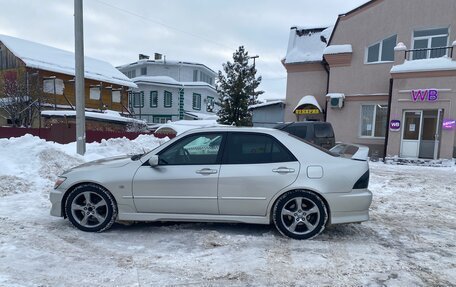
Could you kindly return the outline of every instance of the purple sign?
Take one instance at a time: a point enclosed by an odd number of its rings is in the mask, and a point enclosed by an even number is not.
[[[443,126],[442,124],[443,129],[448,130],[452,130],[456,128],[456,120],[452,119],[444,119],[443,122]]]
[[[401,126],[401,124],[400,120],[391,120],[390,123],[390,130],[393,131],[399,131]]]
[[[412,90],[411,93],[411,97],[414,102],[420,101],[422,102],[426,100],[430,102],[433,102],[438,100],[438,90],[434,89],[426,89],[424,90]]]

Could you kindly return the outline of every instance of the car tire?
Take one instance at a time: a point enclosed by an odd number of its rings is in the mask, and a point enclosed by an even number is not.
[[[291,238],[300,240],[313,238],[319,234],[324,230],[328,218],[328,214],[326,206],[319,196],[309,191],[295,190],[286,193],[279,197],[274,206],[273,211],[273,222],[279,232],[284,235]]]
[[[117,217],[117,207],[114,198],[106,189],[94,184],[86,184],[76,187],[69,195],[65,203],[65,212],[71,223],[80,230],[88,232],[101,232],[111,228]]]

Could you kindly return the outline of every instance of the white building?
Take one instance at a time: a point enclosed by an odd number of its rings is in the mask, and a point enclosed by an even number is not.
[[[129,106],[134,112],[136,117],[145,120],[150,123],[165,123],[170,120],[173,121],[185,119],[208,119],[216,117],[217,106],[215,104],[219,100],[214,85],[216,74],[213,70],[202,64],[178,61],[168,61],[159,54],[155,54],[155,60],[150,60],[148,56],[140,55],[138,61],[118,67],[117,68],[133,81],[139,87],[131,92],[129,98]]]

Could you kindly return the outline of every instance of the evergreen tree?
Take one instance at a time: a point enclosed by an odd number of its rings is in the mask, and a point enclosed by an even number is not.
[[[221,108],[218,113],[219,118],[218,122],[222,124],[241,126],[252,126],[252,112],[248,110],[248,106],[257,103],[257,97],[264,91],[255,91],[261,81],[261,76],[255,79],[256,71],[255,66],[248,63],[249,59],[248,53],[242,45],[233,55],[233,64],[229,61],[223,65],[224,75],[221,70],[218,72],[217,91],[219,95]]]

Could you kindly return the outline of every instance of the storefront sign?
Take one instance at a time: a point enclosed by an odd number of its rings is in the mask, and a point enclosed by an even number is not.
[[[401,127],[401,123],[400,120],[391,120],[390,123],[390,130],[393,131],[399,131]]]
[[[318,109],[296,109],[294,113],[298,115],[309,114],[319,114],[320,112],[320,110]]]
[[[443,122],[443,126],[442,124],[443,129],[447,130],[451,130],[456,129],[456,120],[452,119],[444,119]]]
[[[424,90],[412,90],[411,93],[411,97],[414,102],[415,102],[422,101],[420,102],[426,101],[433,102],[438,100],[438,90],[434,89],[426,89]]]

